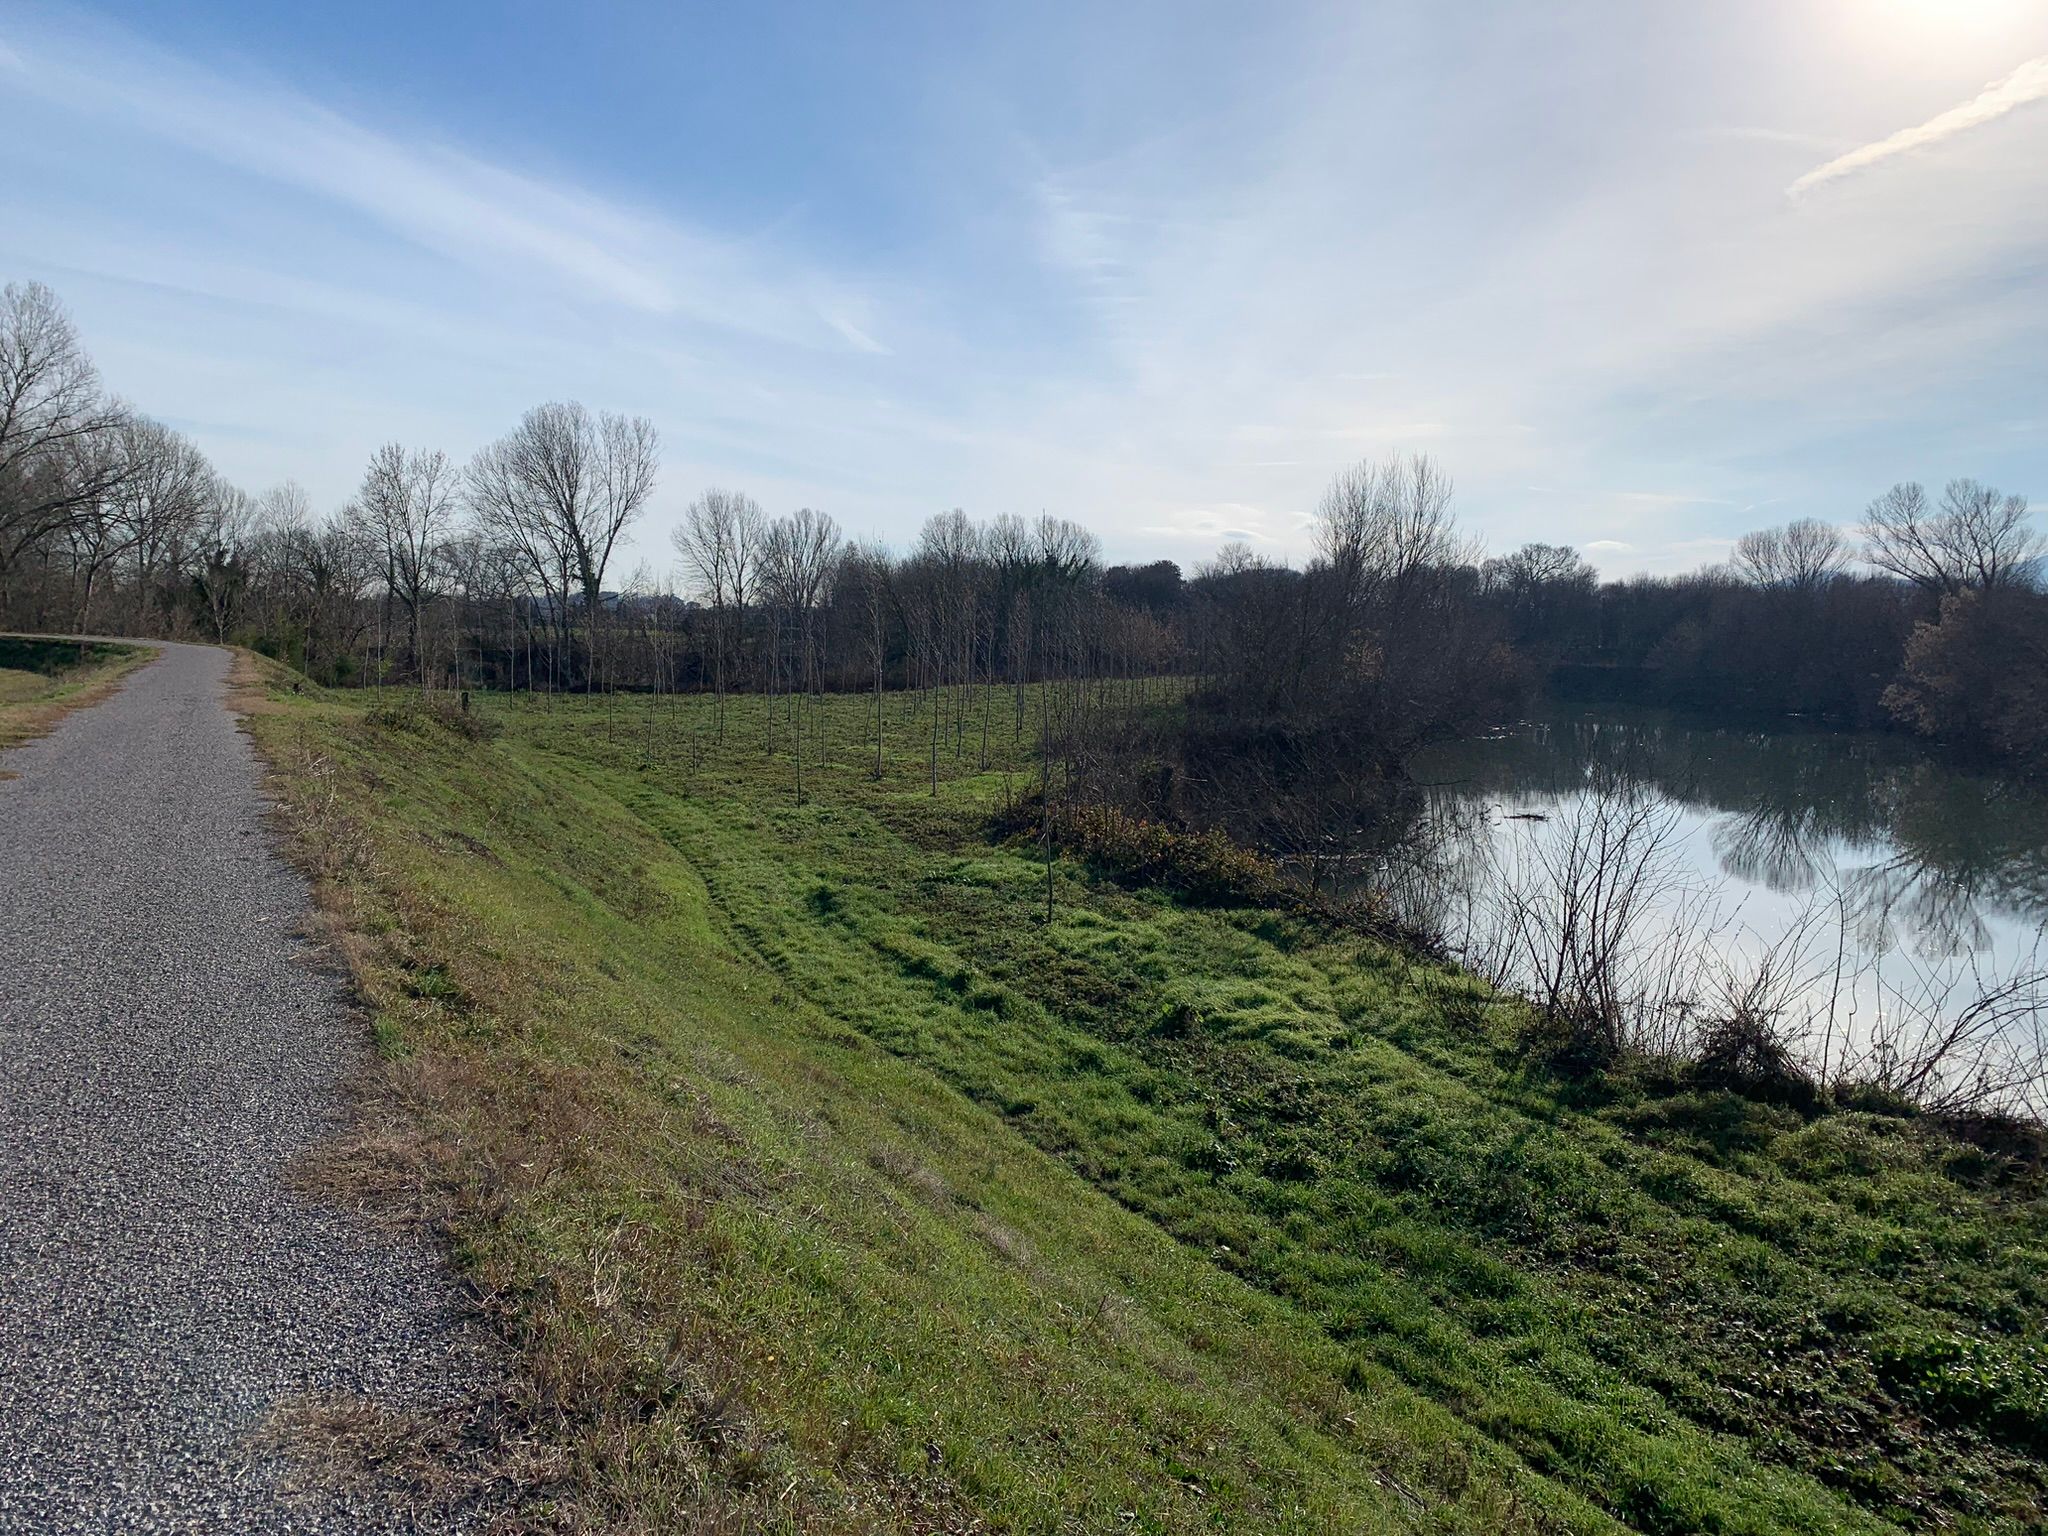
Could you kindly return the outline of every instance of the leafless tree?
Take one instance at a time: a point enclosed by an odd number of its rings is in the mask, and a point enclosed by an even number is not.
[[[1746,533],[1736,544],[1732,562],[1740,576],[1762,588],[1783,588],[1811,593],[1846,572],[1853,557],[1849,543],[1838,527],[1816,519],[1800,519],[1782,527]]]
[[[932,628],[930,643],[932,661],[941,674],[937,682],[952,685],[951,711],[956,759],[964,746],[967,694],[974,675],[975,647],[982,633],[987,565],[982,531],[958,508],[931,517],[922,529],[912,558],[921,566],[930,597]],[[933,721],[934,738],[943,724],[936,709]]]
[[[410,659],[416,680],[426,682],[427,668],[423,638],[424,609],[440,589],[447,546],[455,531],[456,477],[446,455],[439,451],[407,450],[395,443],[379,448],[367,470],[353,511],[357,525],[382,555],[387,591],[405,610],[410,646]]]
[[[1336,575],[1340,594],[1348,607],[1394,606],[1424,571],[1469,561],[1474,551],[1459,535],[1451,511],[1453,487],[1449,476],[1427,455],[1362,463],[1335,476],[1317,509],[1314,537],[1316,551]]]
[[[373,578],[376,561],[363,530],[344,514],[316,520],[306,491],[289,480],[265,493],[258,503],[254,555],[263,574],[263,596],[274,612],[266,629],[285,643],[303,645],[300,658],[308,673],[331,678],[353,663],[355,649],[364,631],[363,600]]]
[[[605,413],[594,416],[578,402],[544,404],[528,411],[511,435],[483,450],[472,464],[468,482],[472,502],[497,533],[526,554],[529,564],[552,567],[563,575],[564,598],[569,577],[580,587],[589,629],[592,658],[585,682],[593,687],[602,664],[599,644],[604,576],[620,539],[643,512],[654,487],[659,457],[658,435],[648,419]]]
[[[259,518],[258,504],[246,492],[211,474],[193,528],[192,583],[216,643],[226,643],[245,595],[251,572],[251,541]]]
[[[569,637],[570,598],[575,574],[574,554],[565,529],[536,502],[526,486],[519,455],[510,437],[488,445],[475,455],[466,469],[466,501],[483,535],[510,558],[530,603],[547,616],[549,635],[549,674],[552,687],[562,687]],[[535,674],[529,659],[528,682],[533,687]]]
[[[798,652],[796,663],[798,685],[807,691],[815,691],[817,675],[815,620],[817,609],[837,561],[842,541],[836,522],[827,514],[804,507],[790,517],[775,519],[765,543],[767,554],[764,564],[778,600],[793,616]]]
[[[776,518],[767,525],[762,541],[762,585],[767,606],[773,609],[783,644],[777,646],[776,668],[785,677],[797,800],[803,802],[803,730],[811,713],[806,702],[818,690],[816,612],[838,560],[841,537],[833,518],[806,507],[791,516]]]
[[[748,602],[754,591],[763,533],[763,517],[758,503],[743,493],[711,487],[692,502],[672,537],[690,588],[712,609],[714,689],[716,693],[718,730],[722,739],[725,727],[725,700],[741,662]]]
[[[849,550],[841,563],[840,581],[843,588],[855,596],[860,608],[862,641],[872,667],[874,688],[874,760],[872,776],[878,781],[883,775],[884,684],[890,638],[896,605],[892,585],[892,563],[886,550],[878,545],[861,545]]]
[[[0,596],[4,596],[13,565],[30,547],[58,530],[81,510],[96,507],[117,481],[123,456],[101,451],[99,441],[121,420],[121,409],[101,396],[98,376],[69,318],[51,289],[32,281],[0,289]]]
[[[1931,505],[1925,489],[1916,482],[1900,483],[1869,504],[1863,525],[1865,559],[1875,567],[1938,596],[2024,584],[2034,578],[2047,543],[2031,525],[2026,497],[2006,494],[1965,477],[1948,482],[1938,507]]]

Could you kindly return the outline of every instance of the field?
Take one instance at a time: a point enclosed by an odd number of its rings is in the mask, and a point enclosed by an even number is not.
[[[151,657],[149,648],[113,644],[0,635],[0,751],[48,732],[66,712],[104,696],[124,674]]]
[[[1526,1047],[1532,1021],[1456,974],[1315,916],[1192,901],[1062,859],[1048,876],[1036,846],[994,836],[995,814],[1036,780],[1028,742],[999,697],[984,770],[978,701],[944,701],[890,694],[877,780],[871,697],[804,705],[802,802],[787,703],[734,699],[721,738],[712,701],[289,693],[274,687],[249,720],[286,800],[292,846],[318,882],[326,935],[357,975],[380,1054],[360,1133],[306,1175],[338,1194],[436,1222],[521,1361],[523,1385],[495,1409],[496,1446],[461,1455],[528,1490],[527,1515],[573,1528],[1094,1532],[2038,1530],[2048,1498],[2048,1212],[2037,1167],[1952,1139],[1893,1105],[1821,1109],[1751,1100],[1649,1066],[1592,1083],[1551,1074]]]

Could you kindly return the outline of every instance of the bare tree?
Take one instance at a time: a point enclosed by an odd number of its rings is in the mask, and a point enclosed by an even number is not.
[[[879,781],[883,774],[884,682],[891,625],[895,607],[891,563],[887,551],[878,545],[861,545],[846,552],[841,564],[839,578],[841,587],[857,594],[861,617],[861,633],[872,666],[875,732],[873,778]]]
[[[805,507],[789,517],[776,520],[777,580],[783,601],[794,616],[799,654],[800,687],[813,692],[817,687],[816,610],[838,560],[842,539],[836,522],[827,514]]]
[[[692,590],[711,607],[713,618],[713,665],[719,734],[725,733],[725,697],[734,680],[744,636],[747,604],[754,586],[762,539],[762,514],[758,503],[745,494],[712,487],[692,502],[671,536]]]
[[[275,617],[268,627],[287,650],[299,645],[302,665],[309,674],[337,679],[354,665],[356,648],[366,625],[362,604],[382,550],[373,551],[364,531],[345,513],[316,521],[307,493],[289,480],[265,493],[258,504],[256,550]]]
[[[191,572],[193,584],[216,642],[225,644],[245,595],[251,571],[251,536],[257,522],[258,506],[245,492],[210,474],[194,527],[195,556]]]
[[[98,450],[96,441],[116,426],[123,412],[102,397],[97,374],[68,316],[49,287],[34,282],[0,288],[0,597],[4,595],[13,565],[33,545],[60,529],[80,510],[96,507],[117,481],[123,457]]]
[[[1814,591],[1846,572],[1852,558],[1851,547],[1839,528],[1817,519],[1800,519],[1782,527],[1746,533],[1736,544],[1732,562],[1737,572],[1752,584],[1765,588],[1783,588],[1804,592]]]
[[[658,435],[647,418],[591,413],[578,402],[544,404],[528,411],[512,434],[480,453],[470,472],[472,502],[536,562],[556,564],[580,586],[589,628],[592,657],[586,684],[594,686],[601,663],[599,641],[604,576],[621,537],[642,514],[654,487],[659,457]]]
[[[466,498],[473,516],[486,538],[507,555],[531,597],[546,614],[550,636],[549,672],[552,686],[559,688],[569,637],[570,596],[575,570],[573,550],[565,530],[529,495],[514,444],[508,437],[486,446],[473,457],[466,471]],[[533,687],[534,673],[529,656],[528,682]]]
[[[2025,584],[2036,575],[2046,542],[2030,525],[2028,501],[2021,495],[2008,495],[1965,477],[1948,482],[1938,508],[1931,505],[1925,489],[1917,483],[1900,483],[1870,504],[1864,519],[1865,559],[1875,567],[1939,596]]]
[[[762,538],[761,569],[765,605],[773,611],[776,644],[772,674],[786,683],[797,801],[803,802],[803,730],[811,712],[806,702],[817,688],[816,610],[837,560],[841,539],[836,523],[827,515],[806,507],[792,515],[772,520]]]
[[[1362,463],[1336,475],[1318,507],[1314,535],[1316,551],[1337,576],[1340,594],[1349,607],[1395,606],[1422,571],[1467,562],[1475,552],[1459,537],[1451,510],[1453,487],[1449,476],[1426,454]]]
[[[456,503],[454,473],[445,454],[438,451],[408,451],[394,442],[379,449],[367,469],[354,510],[355,520],[383,557],[387,591],[406,612],[412,666],[417,680],[426,681],[423,627],[424,610],[439,590],[446,547],[454,531]]]

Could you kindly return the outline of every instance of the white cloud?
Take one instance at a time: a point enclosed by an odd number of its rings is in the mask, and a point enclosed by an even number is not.
[[[1942,142],[2048,96],[2048,56],[2029,60],[2000,80],[1990,83],[1973,98],[1920,124],[1835,157],[1794,180],[1786,191],[1796,201],[1822,185],[1856,174],[1898,156]]]
[[[14,87],[59,110],[84,115],[354,210],[402,238],[489,277],[546,281],[577,299],[813,347],[887,351],[871,332],[866,302],[821,273],[794,268],[778,255],[564,183],[543,179],[427,137],[378,131],[284,87],[203,69],[108,27],[26,34],[12,41],[20,72]]]
[[[1224,504],[1213,508],[1187,508],[1167,512],[1156,522],[1141,527],[1137,532],[1154,537],[1212,545],[1225,541],[1273,543],[1275,538],[1263,529],[1268,514],[1261,507],[1243,504]]]

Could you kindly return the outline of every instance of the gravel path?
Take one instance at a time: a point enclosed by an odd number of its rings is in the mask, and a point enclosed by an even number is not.
[[[484,1382],[489,1355],[449,1276],[423,1244],[393,1239],[288,1191],[286,1161],[341,1123],[340,1079],[363,1047],[337,982],[309,967],[294,931],[308,904],[305,885],[270,846],[255,755],[222,703],[229,655],[209,647],[169,646],[107,702],[71,715],[51,737],[0,756],[17,778],[0,782],[0,1532],[351,1532],[424,1528],[362,1495],[285,1493],[278,1465],[245,1449],[247,1436],[274,1407],[301,1394],[355,1393],[398,1407],[447,1407]]]

